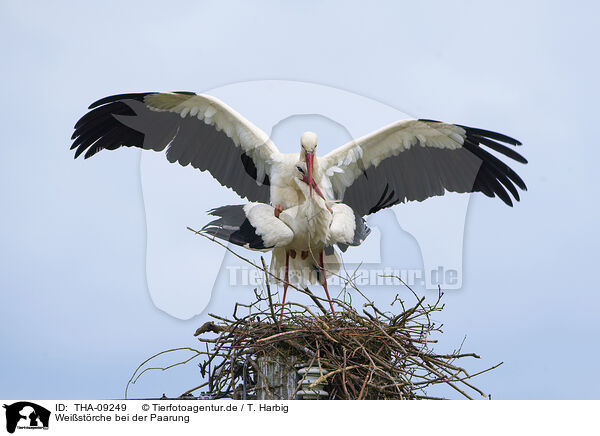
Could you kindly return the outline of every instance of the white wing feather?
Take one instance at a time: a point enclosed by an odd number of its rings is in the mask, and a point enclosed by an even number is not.
[[[445,149],[454,149],[461,148],[464,141],[465,131],[462,127],[445,123],[433,123],[417,120],[402,120],[391,124],[348,143],[320,158],[319,164],[326,175],[330,178],[334,192],[341,196],[345,190],[363,171],[371,167],[376,167],[385,159],[392,156],[396,156],[412,147],[418,146]]]
[[[272,206],[260,203],[249,203],[243,207],[246,216],[251,225],[255,228],[255,232],[261,237],[267,247],[282,247],[287,245],[292,241],[294,234],[292,230],[281,220],[274,216],[274,209]]]
[[[182,118],[189,117],[195,117],[207,124],[214,126],[217,131],[222,131],[254,161],[257,169],[257,179],[261,180],[269,170],[273,161],[279,158],[280,152],[267,134],[225,103],[214,97],[202,94],[191,95],[172,93],[156,93],[145,96],[144,103],[152,110],[179,113]]]

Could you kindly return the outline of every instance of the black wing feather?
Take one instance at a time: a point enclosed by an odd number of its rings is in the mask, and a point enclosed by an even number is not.
[[[442,195],[445,191],[458,192],[481,192],[487,196],[500,198],[506,205],[513,206],[513,200],[520,201],[518,189],[527,190],[526,185],[519,175],[504,162],[489,152],[484,147],[488,148],[518,162],[525,164],[528,160],[508,146],[522,145],[520,141],[503,134],[487,130],[459,125],[466,131],[463,146],[454,150],[432,147],[415,146],[396,155],[383,160],[376,168],[369,168],[362,173],[366,176],[359,178],[343,192],[343,201],[361,215],[367,215],[401,202],[410,201],[421,201],[431,196]],[[435,123],[440,121],[422,119],[421,121]],[[382,193],[374,196],[375,192]]]
[[[201,232],[207,235],[219,238],[239,246],[252,249],[261,250],[272,248],[266,246],[261,236],[256,233],[256,229],[251,225],[244,211],[244,205],[230,205],[213,209],[208,212],[210,215],[219,217],[217,219],[210,222],[202,228]]]
[[[259,181],[255,162],[223,132],[195,118],[190,117],[182,118],[176,113],[161,111],[153,111],[144,104],[145,98],[152,93],[129,93],[109,96],[96,101],[89,106],[90,111],[75,123],[71,149],[75,149],[75,158],[84,153],[84,157],[89,158],[103,149],[112,150],[125,146],[162,151],[168,146],[166,153],[169,162],[177,162],[184,166],[190,164],[195,168],[208,171],[222,184],[233,189],[241,196],[257,202],[269,202],[269,187],[270,181],[267,173]],[[178,91],[177,94],[196,95],[192,92]]]

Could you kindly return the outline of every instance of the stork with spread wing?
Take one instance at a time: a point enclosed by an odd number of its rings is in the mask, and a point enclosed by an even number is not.
[[[217,236],[250,249],[274,250],[273,263],[285,265],[284,289],[287,289],[290,259],[309,259],[326,291],[325,267],[327,254],[335,255],[331,245],[336,244],[344,251],[348,245],[359,245],[368,234],[363,217],[395,204],[442,195],[447,191],[463,193],[480,192],[490,197],[498,197],[509,206],[519,199],[518,188],[526,191],[526,185],[516,172],[490,151],[495,152],[521,163],[528,161],[512,148],[521,144],[515,139],[492,131],[422,119],[401,120],[348,143],[320,158],[316,158],[317,136],[310,132],[302,133],[300,153],[282,154],[265,133],[223,102],[211,96],[186,92],[121,94],[104,98],[92,104],[89,112],[76,123],[72,146],[76,158],[84,152],[87,159],[103,149],[113,150],[123,146],[132,146],[166,153],[168,161],[208,172],[222,184],[252,202],[248,205],[212,210],[213,214],[220,217],[205,228]],[[301,248],[299,254],[290,244],[295,239],[295,247],[303,246],[297,239],[320,241],[310,246],[310,257]],[[316,212],[323,217],[307,227],[299,221],[314,218]]]

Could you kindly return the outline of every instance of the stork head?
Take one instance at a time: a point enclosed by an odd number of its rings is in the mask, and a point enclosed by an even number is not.
[[[301,138],[301,142],[302,150],[306,153],[314,153],[316,149],[317,145],[317,136],[315,133],[307,131],[307,132],[302,133]]]
[[[299,160],[296,164],[294,174],[296,178],[302,181],[307,184],[309,184],[309,182],[307,172],[307,167],[305,162],[301,160]]]
[[[301,143],[302,153],[306,163],[308,180],[312,180],[314,158],[314,154],[316,150],[317,144],[317,135],[312,132],[304,132],[301,136]],[[310,189],[310,193],[312,196],[313,185],[309,183]]]

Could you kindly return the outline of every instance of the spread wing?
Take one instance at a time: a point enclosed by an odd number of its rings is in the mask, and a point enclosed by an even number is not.
[[[115,95],[104,98],[90,105],[90,111],[76,123],[71,150],[76,148],[75,159],[84,152],[87,159],[103,149],[113,150],[122,146],[135,147],[157,151],[165,151],[169,162],[177,162],[184,166],[190,165],[202,171],[208,171],[223,185],[232,189],[241,196],[253,201],[269,202],[270,166],[281,155],[276,147],[265,133],[223,102],[211,96],[184,92],[168,93],[143,93]]]
[[[361,217],[398,203],[414,200],[420,201],[433,196],[443,195],[447,191],[464,193],[479,191],[490,197],[496,196],[512,207],[512,198],[519,200],[518,188],[526,191],[526,186],[522,179],[505,163],[486,149],[494,151],[522,163],[528,162],[511,147],[522,144],[517,140],[497,132],[428,120],[401,120],[340,147],[320,159],[319,164],[330,181],[334,197],[351,206]]]

